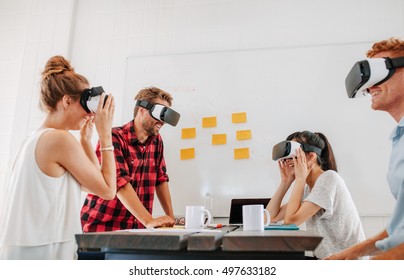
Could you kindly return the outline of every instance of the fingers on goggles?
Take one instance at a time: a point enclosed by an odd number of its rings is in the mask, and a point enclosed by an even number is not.
[[[99,101],[104,90],[101,85],[97,87],[93,87],[89,89],[85,89],[82,94],[81,96],[80,103],[87,113],[95,113],[98,107]],[[106,101],[109,95],[105,95],[103,106],[104,106]]]

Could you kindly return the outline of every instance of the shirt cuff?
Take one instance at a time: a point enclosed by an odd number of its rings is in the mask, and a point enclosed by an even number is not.
[[[117,180],[117,190],[118,190],[123,187],[129,183],[130,183],[130,178],[124,177],[118,177]]]

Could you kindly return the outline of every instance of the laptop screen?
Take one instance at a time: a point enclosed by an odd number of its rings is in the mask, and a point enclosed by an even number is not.
[[[242,216],[242,207],[243,205],[247,205],[262,204],[265,208],[270,200],[270,198],[241,198],[237,199],[232,199],[231,202],[229,220],[229,224],[232,225],[242,225],[243,221]]]

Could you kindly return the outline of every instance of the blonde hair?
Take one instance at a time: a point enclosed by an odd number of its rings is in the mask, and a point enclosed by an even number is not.
[[[140,90],[138,93],[135,97],[135,100],[144,100],[153,103],[158,99],[160,99],[164,100],[168,102],[169,106],[172,106],[172,96],[167,92],[163,90],[156,87],[150,87]]]
[[[385,51],[390,52],[395,56],[404,56],[404,38],[392,37],[391,38],[374,43],[371,49],[367,51],[366,55],[371,58],[380,53]]]
[[[52,56],[47,62],[43,71],[40,85],[41,101],[41,106],[43,110],[55,111],[58,102],[62,99],[64,95],[69,95],[75,101],[79,100],[83,91],[89,84],[87,79],[83,76],[75,72],[73,67],[71,67],[70,62],[61,56]]]

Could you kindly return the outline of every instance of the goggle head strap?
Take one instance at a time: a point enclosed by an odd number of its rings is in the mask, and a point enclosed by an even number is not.
[[[316,153],[320,158],[321,156],[322,150],[319,148],[311,145],[305,144],[307,143],[302,143],[301,146],[302,146],[302,150],[305,152],[312,152]]]

